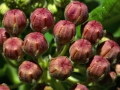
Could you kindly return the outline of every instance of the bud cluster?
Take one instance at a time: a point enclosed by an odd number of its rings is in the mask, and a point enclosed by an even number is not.
[[[5,0],[7,4],[14,4],[18,7],[23,7],[21,8],[11,9],[6,12],[3,17],[2,23],[3,27],[0,28],[0,51],[7,62],[9,64],[15,68],[17,68],[17,74],[20,81],[25,83],[32,84],[32,90],[55,90],[69,90],[87,90],[94,85],[97,85],[94,87],[110,88],[110,86],[115,84],[116,77],[120,75],[120,69],[119,71],[120,65],[118,64],[120,57],[120,46],[113,40],[109,39],[102,41],[105,36],[104,29],[103,25],[99,21],[95,20],[89,20],[88,8],[86,4],[77,0],[48,0],[44,0],[39,2],[35,0],[34,1],[26,0],[27,1],[21,0],[14,0],[10,3],[10,0]],[[55,15],[60,11],[57,11],[58,8],[62,8],[61,12],[64,8],[64,15],[63,15],[65,19],[56,19]],[[31,7],[31,14],[27,15],[24,11],[28,12],[30,11],[25,9],[26,5],[33,3],[34,4],[28,7]],[[4,84],[0,84],[0,90],[11,90]],[[81,37],[78,37],[78,26],[80,26],[79,31],[81,33]],[[50,11],[53,7],[56,7],[56,10]],[[87,83],[81,80],[81,77],[87,81]],[[90,86],[89,83],[93,83],[97,83]],[[48,9],[46,5],[52,6]],[[57,13],[51,13],[56,11]],[[0,71],[5,71],[3,70],[0,69]],[[56,87],[57,83],[59,85]],[[10,5],[7,6],[11,7]]]

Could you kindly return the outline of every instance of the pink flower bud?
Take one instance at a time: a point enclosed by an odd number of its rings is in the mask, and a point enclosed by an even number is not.
[[[0,48],[2,48],[4,41],[7,40],[10,36],[9,35],[4,28],[0,28]]]
[[[77,25],[81,24],[87,20],[88,18],[88,10],[87,6],[83,3],[78,1],[73,1],[66,6],[64,14],[66,19],[72,22]]]
[[[85,85],[81,84],[79,84],[79,83],[75,85],[70,88],[70,90],[88,90],[88,89]]]
[[[4,42],[3,47],[3,53],[5,57],[11,59],[15,60],[19,60],[23,58],[24,54],[23,49],[22,51],[23,42],[20,38],[14,37],[8,39]]]
[[[34,57],[36,57],[42,55],[48,48],[48,44],[44,36],[42,36],[44,35],[38,32],[31,32],[33,33],[29,33],[24,39],[24,43],[23,48],[26,53]]]
[[[47,31],[49,30],[47,29],[49,29],[53,26],[54,22],[54,19],[51,12],[45,8],[38,8],[34,10],[30,17],[30,24],[32,29],[39,32],[43,33]]]
[[[10,90],[9,87],[5,84],[0,84],[0,90]]]
[[[57,79],[61,80],[65,80],[67,78],[71,75],[73,69],[71,61],[65,56],[60,56],[55,58],[54,58],[50,61],[49,70],[50,76]]]
[[[120,55],[120,47],[119,46],[115,41],[111,40],[108,40],[104,42],[103,45],[99,46],[97,52],[98,50],[98,54],[99,54],[105,58],[111,63],[116,63],[116,61]]]
[[[78,39],[80,40],[76,40],[71,46],[69,50],[70,56],[72,61],[80,63],[85,63],[89,61],[89,60],[92,56],[92,46],[90,42],[84,39]]]
[[[3,21],[3,25],[8,33],[12,35],[13,36],[18,36],[25,28],[27,24],[27,19],[24,13],[25,12],[20,11],[22,10],[17,9],[14,9],[7,11],[5,15],[4,16]]]
[[[70,42],[74,37],[76,33],[76,29],[74,24],[72,22],[65,20],[60,20],[60,21],[55,24],[57,25],[55,25],[53,30],[55,39],[57,44],[62,45],[64,45]]]
[[[101,56],[96,55],[96,57],[95,55],[91,63],[90,64],[90,65],[87,69],[87,73],[88,77],[92,79],[93,80],[99,80],[103,78],[107,73],[108,75],[108,73],[110,69],[110,63],[107,61],[109,60],[107,60]]]
[[[33,83],[37,81],[42,75],[43,72],[39,65],[31,61],[26,61],[22,62],[22,63],[19,67],[18,73],[19,77],[19,79],[23,82],[29,83]]]
[[[93,44],[97,43],[103,36],[103,27],[101,23],[95,20],[90,20],[92,21],[87,22],[83,28],[82,37],[83,38],[87,39],[88,40]]]

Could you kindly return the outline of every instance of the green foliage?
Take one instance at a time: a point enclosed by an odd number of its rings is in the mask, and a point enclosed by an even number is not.
[[[113,33],[114,36],[116,37],[120,37],[120,34],[117,33],[120,33],[119,24],[118,22],[120,22],[120,0],[104,0],[102,4],[96,8],[92,10],[89,14],[89,19],[87,20],[94,20],[92,19],[97,20],[102,23],[105,29],[107,29],[107,31]]]
[[[90,15],[89,18],[89,20],[94,20],[92,19],[97,20],[102,23],[111,17],[113,17],[111,16],[115,13],[120,14],[120,12],[118,11],[120,8],[119,4],[120,6],[120,1],[118,0],[104,0],[103,4],[99,6],[98,7],[91,11],[89,15]],[[118,8],[118,6],[119,6],[119,7]]]

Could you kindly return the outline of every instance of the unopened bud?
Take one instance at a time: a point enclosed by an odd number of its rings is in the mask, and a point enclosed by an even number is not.
[[[10,90],[9,87],[5,84],[0,84],[0,90]]]
[[[71,90],[88,90],[88,89],[85,85],[81,84],[77,83],[79,84],[74,85],[69,89]]]
[[[103,79],[106,75],[106,73],[107,75],[110,69],[110,65],[109,61],[101,56],[96,55],[96,57],[95,55],[91,63],[90,64],[90,65],[87,69],[87,73],[88,77],[92,79],[93,80],[98,80]]]
[[[50,76],[57,79],[61,80],[65,80],[67,78],[71,75],[73,69],[71,61],[65,56],[60,56],[55,58],[54,58],[50,61],[49,70]]]
[[[87,20],[88,16],[88,10],[87,6],[83,3],[78,1],[73,1],[67,5],[65,9],[64,15],[65,15],[66,20],[68,20],[72,22],[77,25],[81,24]]]
[[[88,40],[84,39],[78,39],[80,40],[76,40],[71,46],[69,50],[70,56],[72,61],[80,63],[85,63],[89,61],[89,60],[92,56],[92,46],[90,42]]]
[[[17,36],[24,30],[27,25],[27,19],[24,13],[25,12],[20,11],[22,10],[17,9],[14,9],[7,11],[5,15],[4,14],[3,22],[2,20],[3,25],[7,32],[13,36]]]
[[[30,17],[30,25],[32,29],[38,32],[44,33],[50,29],[53,25],[54,23],[54,19],[51,12],[45,8],[39,8],[35,9],[32,13]]]
[[[24,54],[23,49],[22,51],[23,42],[20,38],[14,37],[8,39],[4,42],[3,47],[3,53],[5,57],[11,59],[20,61],[18,60],[21,60],[23,58]]]
[[[0,48],[2,48],[4,41],[6,41],[10,36],[9,35],[4,28],[0,28]]]
[[[88,40],[89,41],[93,44],[97,43],[103,36],[103,27],[101,23],[95,20],[90,20],[92,21],[87,22],[83,28],[82,37],[83,38]]]
[[[113,64],[116,63],[116,62],[120,55],[120,47],[119,46],[115,41],[111,40],[108,40],[106,41],[98,47],[98,51],[97,49],[99,55],[103,56],[105,58],[111,63]]]
[[[33,83],[37,81],[42,75],[43,72],[39,65],[31,61],[26,61],[22,62],[22,63],[19,67],[18,73],[19,77],[19,79],[23,82],[29,83]]]
[[[65,20],[60,20],[60,21],[55,24],[57,25],[55,25],[53,30],[55,39],[57,44],[60,45],[64,45],[70,42],[74,37],[76,33],[76,29],[74,24],[72,22]]]
[[[41,55],[48,49],[48,45],[47,41],[43,35],[44,34],[42,34],[38,32],[31,32],[33,33],[29,33],[24,39],[24,43],[23,48],[26,53],[34,57],[36,57]]]

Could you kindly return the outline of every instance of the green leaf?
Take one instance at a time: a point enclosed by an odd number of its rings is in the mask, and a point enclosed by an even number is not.
[[[93,11],[89,13],[89,19],[87,20],[96,20],[102,23],[104,22],[111,16],[115,13],[117,13],[119,14],[120,12],[118,12],[118,9],[120,9],[120,0],[104,0],[103,4],[93,10],[91,10]],[[113,14],[113,12],[114,12],[114,13]],[[117,15],[118,14],[116,14],[116,15]],[[120,19],[119,18],[119,20],[120,20]]]
[[[50,44],[53,38],[53,35],[48,32],[45,34],[45,36],[46,38],[49,43]]]

